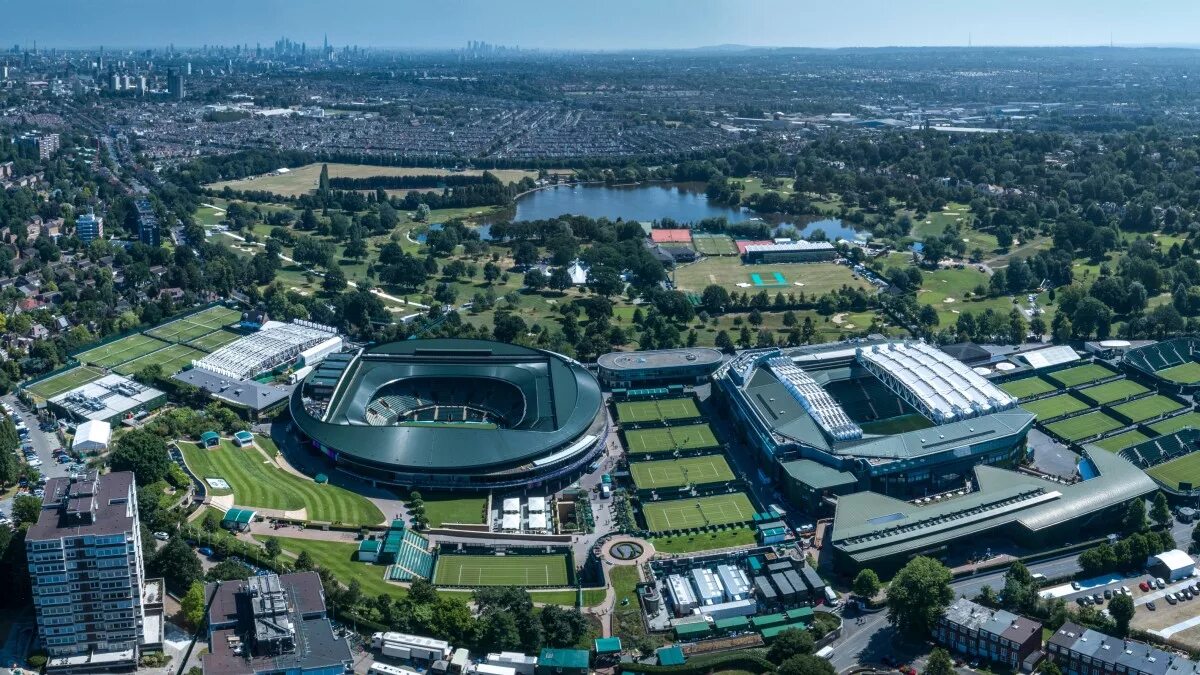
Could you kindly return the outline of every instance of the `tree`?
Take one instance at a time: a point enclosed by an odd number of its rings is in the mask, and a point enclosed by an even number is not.
[[[35,496],[27,494],[20,494],[14,498],[12,506],[12,516],[15,527],[20,528],[37,522],[42,506],[42,500]]]
[[[254,571],[243,563],[232,559],[226,559],[209,569],[205,576],[208,581],[232,581],[242,579],[246,579],[254,575]],[[217,542],[228,541],[226,537],[220,537]]]
[[[511,613],[493,611],[481,617],[479,629],[481,643],[491,648],[506,650],[515,650],[521,646],[521,637],[517,625],[517,621]]]
[[[119,439],[109,461],[113,471],[132,471],[138,486],[145,486],[165,479],[171,464],[166,445],[162,438],[145,429],[134,429]]]
[[[1159,528],[1165,528],[1170,525],[1172,519],[1172,515],[1165,495],[1162,491],[1158,491],[1154,498],[1150,512],[1150,517]]]
[[[766,658],[778,665],[793,657],[799,655],[811,654],[814,647],[814,640],[811,633],[806,629],[797,629],[793,628],[780,632],[771,644]]]
[[[889,621],[902,632],[912,637],[925,638],[944,610],[952,601],[954,594],[950,586],[951,572],[937,560],[919,555],[909,561],[894,578],[889,586],[887,597]]]
[[[776,671],[778,675],[836,675],[836,671],[826,659],[807,654],[792,657],[782,663]]]
[[[185,622],[189,628],[194,629],[198,628],[204,620],[205,608],[205,597],[203,584],[196,582],[191,585],[188,591],[180,601],[181,610]]]
[[[339,266],[335,265],[327,270],[322,283],[322,287],[326,292],[336,293],[344,290],[347,286],[347,280],[344,272]]]
[[[302,550],[298,556],[294,565],[296,570],[301,571],[310,571],[316,568],[315,563],[307,550]]]
[[[182,538],[173,537],[161,548],[154,555],[151,566],[154,570],[156,575],[164,578],[168,589],[177,593],[184,593],[202,578],[203,572],[200,560]]]
[[[1128,534],[1145,531],[1148,527],[1145,504],[1142,498],[1138,498],[1129,503],[1123,522],[1124,531]]]
[[[549,277],[548,286],[553,290],[563,291],[571,287],[572,283],[571,278],[565,266],[561,266],[553,269]]]
[[[857,595],[864,599],[869,599],[875,596],[879,591],[881,587],[880,581],[874,570],[868,568],[860,571],[853,580],[852,591]]]
[[[1053,660],[1049,659],[1044,659],[1039,667],[1039,672],[1043,675],[1063,675],[1061,670]]]
[[[929,656],[924,672],[928,675],[955,675],[956,672],[954,668],[953,662],[949,654],[945,649],[939,647],[932,650]]]
[[[556,605],[546,605],[542,609],[540,618],[545,646],[557,648],[568,648],[577,644],[582,636],[586,635],[589,627],[586,617],[577,609],[560,607]]]
[[[318,192],[321,197],[326,197],[329,193],[330,186],[328,166],[327,164],[322,164],[319,177]]]
[[[282,554],[282,548],[277,539],[271,538],[265,542],[265,551],[268,559],[275,560],[278,556]]]
[[[1113,617],[1120,635],[1128,634],[1129,624],[1135,613],[1135,608],[1131,597],[1123,594],[1118,594],[1110,601],[1108,608],[1109,614]]]

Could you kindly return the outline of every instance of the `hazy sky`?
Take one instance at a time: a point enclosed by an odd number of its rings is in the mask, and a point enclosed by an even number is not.
[[[966,45],[970,33],[974,45],[1093,45],[1113,42],[1125,45],[1200,44],[1200,3],[1196,0],[1012,0],[986,2],[973,0],[853,0],[840,2],[795,0],[423,0],[0,0],[0,45],[78,46],[137,46],[270,43],[282,35],[317,45],[327,30],[332,44],[411,48],[459,47],[469,39],[525,47],[583,49],[683,48],[723,44],[808,47]]]

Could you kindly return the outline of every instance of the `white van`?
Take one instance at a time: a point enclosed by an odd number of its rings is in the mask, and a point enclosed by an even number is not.
[[[815,652],[815,656],[826,659],[831,659],[834,654],[834,650],[832,646],[828,645]]]
[[[840,605],[840,599],[837,593],[830,587],[826,586],[824,591],[826,599],[826,604],[831,607],[836,607]]]

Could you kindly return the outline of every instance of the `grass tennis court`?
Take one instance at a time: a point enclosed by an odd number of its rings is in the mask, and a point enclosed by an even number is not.
[[[1148,392],[1147,388],[1131,380],[1118,380],[1097,386],[1084,389],[1079,392],[1101,404],[1105,404],[1121,400]]]
[[[194,360],[198,360],[206,356],[206,353],[182,344],[171,344],[164,348],[131,361],[126,362],[113,368],[114,372],[124,375],[130,375],[136,373],[146,366],[153,364],[161,365],[163,373],[167,375],[172,375],[180,371]]]
[[[1183,384],[1192,384],[1200,382],[1200,363],[1193,362],[1189,362],[1156,372],[1157,375],[1171,381]]]
[[[48,399],[92,381],[99,379],[104,373],[98,369],[87,366],[80,366],[25,387],[31,393],[44,399]]]
[[[711,234],[697,233],[693,232],[692,239],[693,245],[697,252],[706,255],[727,255],[732,256],[737,254],[737,247],[733,241],[729,236],[722,234]]]
[[[330,522],[337,521],[348,524],[376,525],[384,520],[383,515],[376,506],[364,497],[339,487],[327,484],[321,485],[310,479],[302,478],[275,465],[263,452],[256,448],[238,448],[227,440],[222,440],[219,448],[203,449],[193,443],[179,442],[179,446],[190,469],[202,480],[211,477],[222,478],[230,485],[235,502],[239,506],[265,508],[285,511],[307,509],[307,517],[312,520]],[[271,454],[276,450],[274,444],[267,438],[256,436],[255,441]],[[230,493],[212,490],[217,495]]]
[[[1105,450],[1115,453],[1136,444],[1149,440],[1148,436],[1135,429],[1117,435],[1096,441],[1095,444]]]
[[[567,586],[569,578],[566,555],[450,555],[442,554],[437,560],[433,583],[437,585],[462,586]]]
[[[669,452],[678,449],[699,449],[720,447],[709,425],[705,423],[682,426],[624,431],[627,449],[630,453],[650,453]]]
[[[187,342],[188,346],[210,353],[242,337],[238,334],[222,329],[217,330]]]
[[[1112,376],[1114,372],[1098,364],[1086,364],[1051,373],[1045,376],[1058,382],[1067,387],[1074,387]]]
[[[1166,419],[1155,423],[1151,425],[1152,430],[1164,435],[1170,434],[1185,428],[1189,428],[1200,429],[1200,413],[1194,411]]]
[[[142,334],[134,334],[79,354],[75,357],[82,363],[109,368],[134,360],[168,346],[167,343]]]
[[[1067,393],[1027,402],[1020,406],[1027,411],[1034,414],[1040,419],[1050,419],[1067,414],[1088,409],[1091,405]]]
[[[1100,411],[1096,411],[1087,414],[1063,420],[1047,425],[1046,429],[1055,434],[1068,440],[1073,441],[1093,436],[1123,427],[1125,424]]]
[[[709,455],[705,456],[657,461],[643,462],[630,464],[630,469],[635,485],[642,490],[726,482],[734,479],[734,475],[723,455]]]
[[[1128,417],[1135,423],[1177,410],[1183,407],[1183,404],[1161,395],[1156,394],[1111,407],[1112,410]]]
[[[663,420],[690,419],[701,417],[693,398],[678,398],[678,399],[627,401],[617,403],[618,420],[622,422],[641,422]]]
[[[194,340],[225,326],[236,320],[240,319],[241,315],[239,311],[220,306],[215,306],[192,315],[163,324],[147,331],[146,334],[171,342],[182,343]]]
[[[1059,387],[1039,377],[1034,376],[1002,383],[998,385],[1001,390],[1019,399],[1030,397],[1056,390]]]
[[[1189,483],[1194,487],[1200,485],[1200,452],[1194,452],[1164,463],[1146,469],[1146,473],[1157,480],[1178,490],[1181,482]]]
[[[741,492],[687,499],[643,503],[642,510],[649,530],[656,532],[701,528],[707,526],[722,525],[747,522],[753,519],[755,510],[747,496]]]

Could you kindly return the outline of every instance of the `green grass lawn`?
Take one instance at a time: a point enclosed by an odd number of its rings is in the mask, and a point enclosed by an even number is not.
[[[689,419],[701,417],[693,398],[678,398],[673,399],[638,401],[625,401],[616,403],[618,420],[622,422],[640,422],[662,420]]]
[[[1003,391],[1019,399],[1023,399],[1056,390],[1057,386],[1036,376],[1001,383],[997,386]]]
[[[1046,426],[1047,430],[1063,438],[1073,441],[1086,438],[1126,426],[1121,422],[1100,411],[1090,413],[1052,423]]]
[[[1074,387],[1112,376],[1114,372],[1105,366],[1094,364],[1086,364],[1047,374],[1045,376],[1059,383],[1065,387]]]
[[[734,475],[724,457],[719,454],[658,461],[630,463],[630,471],[637,488],[643,490],[727,482],[734,480]]]
[[[693,233],[693,244],[695,249],[700,253],[706,255],[737,256],[737,246],[729,236],[722,234],[711,235],[698,233]]]
[[[576,607],[577,591],[572,590],[568,591],[531,591],[530,596],[535,603],[552,604],[570,607]],[[582,601],[585,608],[603,604],[606,594],[606,588],[584,588]]]
[[[48,399],[103,377],[104,373],[98,369],[88,366],[79,366],[26,387],[33,394],[44,399]]]
[[[308,520],[352,524],[375,525],[384,521],[383,515],[375,505],[365,498],[342,488],[327,484],[321,485],[309,479],[301,478],[277,466],[256,448],[238,448],[224,438],[218,448],[204,450],[193,443],[182,442],[178,444],[190,469],[200,478],[217,477],[226,480],[231,487],[237,505],[282,510],[297,510],[306,507]]]
[[[428,518],[431,527],[439,527],[447,523],[472,524],[481,524],[486,522],[486,497],[460,493],[446,492],[431,492],[421,491],[422,498],[425,508],[425,513]]]
[[[956,269],[948,268],[931,271],[923,271],[923,283],[917,294],[918,303],[932,306],[938,313],[940,326],[951,326],[957,322],[958,315],[964,312],[978,314],[990,309],[1006,315],[1015,307],[1012,296],[991,297],[976,295],[975,291],[980,284],[987,289],[990,277],[974,268]]]
[[[807,296],[821,295],[844,286],[868,288],[869,284],[860,278],[856,280],[850,268],[832,263],[796,263],[761,265],[744,265],[739,257],[735,256],[705,258],[698,262],[678,267],[673,274],[678,289],[700,292],[710,284],[721,285],[730,291],[756,293],[760,290],[765,290],[772,295],[777,291],[798,294],[803,291]],[[765,281],[774,272],[780,272],[786,279],[787,285],[775,287],[756,287],[752,285],[750,275],[757,272]]]
[[[646,641],[651,648],[659,646],[664,643],[661,634],[648,634],[642,618],[641,608],[637,595],[636,587],[640,580],[637,565],[621,565],[608,568],[609,580],[615,594],[615,603],[613,609],[613,634],[626,638],[630,641]]]
[[[1094,444],[1110,452],[1119,452],[1124,449],[1150,439],[1151,438],[1140,431],[1134,429],[1129,431],[1097,441]]]
[[[1080,390],[1079,393],[1095,401],[1099,404],[1106,404],[1149,392],[1147,388],[1131,380],[1118,380],[1101,385]]]
[[[651,502],[643,502],[642,508],[649,530],[657,532],[698,528],[715,525],[723,525],[748,522],[753,516],[755,511],[748,498],[743,492],[733,493],[686,499]]]
[[[167,343],[142,334],[134,334],[76,355],[77,359],[83,363],[109,368],[138,358],[167,347]]]
[[[1074,412],[1085,410],[1093,406],[1067,393],[1057,395],[1028,402],[1020,405],[1026,410],[1034,414],[1040,419],[1050,419]]]
[[[1112,410],[1128,417],[1134,422],[1138,422],[1165,414],[1183,407],[1184,405],[1165,396],[1156,394],[1111,407]]]
[[[148,335],[170,342],[181,343],[188,342],[212,333],[217,328],[209,325],[207,323],[194,321],[189,317],[158,326],[148,331]]]
[[[1174,488],[1178,489],[1181,482],[1189,483],[1194,487],[1200,485],[1200,452],[1193,452],[1189,454],[1159,465],[1148,468],[1145,472],[1152,477]]]
[[[754,528],[744,527],[735,527],[715,532],[701,532],[672,537],[665,536],[653,537],[649,539],[657,551],[662,553],[679,554],[752,545],[756,543]]]
[[[443,554],[438,556],[434,573],[434,583],[438,585],[455,586],[495,586],[550,587],[567,585],[569,577],[567,557],[563,555],[453,555]]]
[[[720,447],[709,425],[703,423],[689,425],[648,429],[630,430],[624,431],[627,450],[631,453],[652,453],[669,452],[679,449],[699,449]]]
[[[1185,428],[1189,428],[1200,429],[1200,412],[1193,411],[1163,420],[1150,425],[1153,430],[1164,435],[1170,434]]]
[[[276,539],[284,551],[297,555],[303,551],[307,551],[317,565],[322,568],[330,570],[338,581],[344,585],[349,585],[352,579],[357,579],[361,585],[364,593],[369,596],[377,596],[383,594],[399,597],[406,593],[406,588],[384,581],[385,566],[359,562],[353,560],[358,547],[355,543],[290,538],[255,535],[255,539],[264,542],[269,539]]]
[[[1189,362],[1180,365],[1165,369],[1156,373],[1159,376],[1174,382],[1185,384],[1192,384],[1200,381],[1200,363],[1193,362]]]
[[[124,375],[131,375],[152,364],[160,365],[164,374],[172,375],[182,370],[196,360],[203,359],[206,353],[183,344],[170,344],[164,348],[147,355],[125,362],[113,368],[114,372]]]

